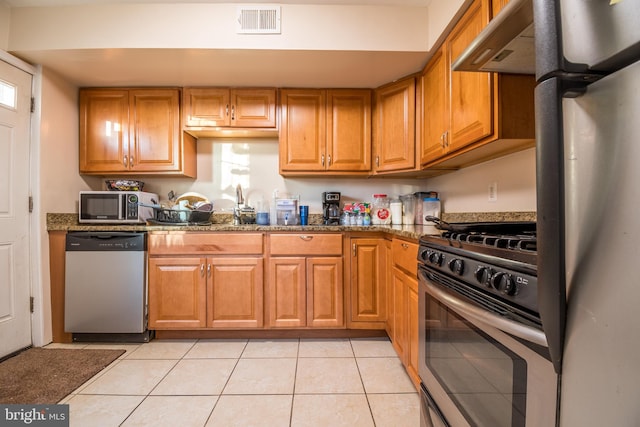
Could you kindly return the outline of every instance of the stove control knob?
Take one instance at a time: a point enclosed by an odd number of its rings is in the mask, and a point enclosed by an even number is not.
[[[493,273],[492,269],[490,267],[482,266],[478,266],[478,267],[475,272],[474,275],[478,283],[487,286],[491,286],[490,282],[491,276],[492,278]]]
[[[449,269],[454,273],[458,275],[462,276],[464,272],[464,261],[461,259],[453,258],[455,259],[450,260],[448,264]]]
[[[442,266],[443,261],[445,256],[441,253],[436,251],[431,251],[431,252],[427,254],[428,258],[428,261],[432,264],[438,266]]]
[[[502,292],[503,294],[511,296],[515,295],[517,289],[513,278],[510,274],[503,272],[498,272],[492,277],[491,281],[491,285],[497,290]]]

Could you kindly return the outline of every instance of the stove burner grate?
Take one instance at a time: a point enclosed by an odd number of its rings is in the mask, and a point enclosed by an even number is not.
[[[537,243],[535,234],[532,233],[526,234],[506,235],[471,232],[444,232],[443,237],[450,240],[481,245],[484,246],[515,250],[530,252],[537,252]]]

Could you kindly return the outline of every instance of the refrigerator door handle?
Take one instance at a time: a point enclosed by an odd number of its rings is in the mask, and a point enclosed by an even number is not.
[[[538,264],[537,279],[539,284],[538,291],[538,305],[551,359],[557,373],[561,373],[566,319],[565,213],[564,143],[562,98],[573,98],[585,93],[589,81],[572,81],[554,77],[537,84],[535,92],[536,143],[537,232],[538,246],[537,250]]]

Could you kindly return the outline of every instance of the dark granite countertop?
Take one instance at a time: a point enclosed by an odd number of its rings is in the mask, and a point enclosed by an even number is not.
[[[397,236],[413,239],[417,239],[426,234],[435,234],[439,232],[432,226],[413,225],[363,226],[328,226],[322,224],[322,214],[310,214],[310,225],[301,226],[258,225],[254,224],[232,225],[232,215],[225,213],[214,213],[211,217],[211,224],[205,225],[158,225],[142,224],[138,225],[98,224],[79,224],[77,214],[63,213],[47,213],[47,231],[136,231],[159,232],[180,232],[187,231],[210,232],[278,232],[282,231],[291,232],[382,232]],[[443,214],[443,221],[452,222],[533,221],[537,220],[535,212],[508,212],[504,213],[465,213]]]

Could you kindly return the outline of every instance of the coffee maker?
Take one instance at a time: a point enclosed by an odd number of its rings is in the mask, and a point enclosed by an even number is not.
[[[323,214],[323,225],[339,225],[340,209],[340,202],[341,192],[322,192]]]

